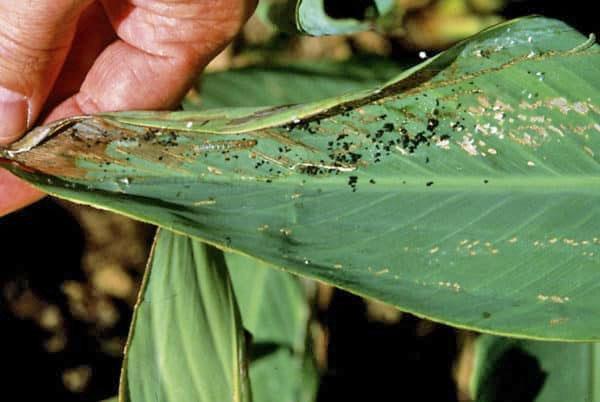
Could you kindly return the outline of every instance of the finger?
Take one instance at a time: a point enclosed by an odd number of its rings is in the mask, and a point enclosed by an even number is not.
[[[29,185],[3,169],[0,169],[0,217],[17,210],[38,200],[43,197],[43,193]]]
[[[62,69],[44,106],[46,114],[69,97],[78,92],[88,72],[101,52],[117,38],[103,7],[99,2],[94,2],[82,13],[79,19],[75,36],[68,55],[65,60]]]
[[[0,26],[0,144],[6,144],[17,138],[38,116],[66,57],[75,31],[78,15],[92,0],[17,1],[0,0],[0,14],[3,20]]]
[[[197,73],[232,40],[253,11],[256,4],[256,0],[232,0],[210,1],[203,0],[177,1],[139,0],[104,0],[103,4],[120,39],[108,47],[99,57],[83,83],[80,92],[65,102],[52,114],[52,118],[67,114],[83,113],[87,114],[102,111],[113,111],[131,109],[161,109],[173,107],[185,93]]]
[[[89,69],[100,52],[115,39],[115,34],[105,14],[102,6],[98,3],[93,3],[82,13],[77,25],[76,35],[59,76],[43,108],[49,111],[55,105],[77,92]],[[44,194],[11,174],[7,171],[0,169],[0,216],[13,212],[42,198]]]
[[[65,101],[50,114],[47,121],[75,114],[87,114],[103,111],[133,109],[154,109],[172,107],[184,94],[197,72],[222,50],[241,28],[256,6],[256,0],[236,0],[175,2],[140,0],[135,4],[114,0],[107,0],[104,6],[120,38],[102,53],[83,82],[80,92]],[[0,201],[0,216],[3,207]]]

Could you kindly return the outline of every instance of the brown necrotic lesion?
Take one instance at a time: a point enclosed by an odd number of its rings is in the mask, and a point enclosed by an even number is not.
[[[85,119],[77,120],[73,119],[69,124],[57,125],[54,132],[50,132],[41,140],[22,152],[16,152],[11,159],[35,171],[55,176],[81,178],[85,176],[85,171],[78,166],[77,161],[84,158],[91,161],[106,162],[106,148],[114,138],[115,131],[101,125],[99,120],[90,125]],[[23,144],[16,143],[15,148]],[[118,135],[125,136],[121,131]],[[24,141],[30,140],[27,136]]]
[[[27,137],[10,152],[9,159],[31,170],[53,176],[83,179],[89,175],[90,169],[107,172],[111,170],[142,169],[142,164],[149,168],[153,164],[133,163],[134,160],[151,162],[165,172],[180,167],[185,163],[193,162],[207,154],[235,152],[253,148],[258,144],[257,140],[245,137],[226,139],[215,139],[219,135],[204,134],[129,125],[120,125],[104,119],[86,117],[65,120],[63,124],[56,124],[52,126],[53,131],[44,132],[44,138]],[[33,135],[38,135],[42,131],[38,131]]]

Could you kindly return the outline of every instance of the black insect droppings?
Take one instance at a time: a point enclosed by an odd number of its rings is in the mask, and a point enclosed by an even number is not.
[[[465,129],[465,126],[461,123],[458,121],[454,122],[453,122],[450,127],[455,131],[461,131]]]
[[[178,137],[176,133],[171,131],[166,133],[162,135],[157,136],[155,140],[156,140],[157,143],[166,147],[179,145],[177,141]]]
[[[436,127],[440,125],[440,121],[436,119],[429,119],[427,122],[427,130],[431,131],[435,130]]]
[[[299,169],[300,173],[307,174],[313,176],[320,174],[320,170],[319,167],[312,165],[308,165],[310,166],[300,166]]]
[[[382,129],[387,132],[390,132],[394,130],[394,128],[395,128],[393,123],[388,123],[390,122],[386,123],[385,123]]]
[[[351,187],[353,192],[357,191],[356,190],[356,187],[358,179],[358,177],[356,176],[350,176],[348,180],[348,185]]]
[[[142,140],[147,141],[152,141],[150,140],[154,139],[154,131],[151,129],[150,129],[146,131],[142,137]]]
[[[432,181],[430,181],[426,183],[426,186],[429,187],[433,185],[435,183]]]

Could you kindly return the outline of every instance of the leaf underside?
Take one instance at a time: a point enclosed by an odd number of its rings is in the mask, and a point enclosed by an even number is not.
[[[293,272],[398,306],[404,310],[452,325],[520,337],[561,340],[600,340],[596,309],[600,301],[600,186],[600,103],[599,94],[600,47],[559,21],[536,17],[516,20],[493,27],[412,69],[380,87],[301,105],[261,108],[216,109],[204,112],[128,112],[73,119],[56,126],[39,146],[32,134],[5,154],[5,167],[51,194],[129,215],[203,240],[218,247],[249,255]]]

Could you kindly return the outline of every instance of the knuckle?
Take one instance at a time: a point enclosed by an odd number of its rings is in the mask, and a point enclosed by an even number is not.
[[[40,21],[41,17],[35,14],[28,16],[22,16],[14,12],[8,12],[4,16],[0,11],[0,16],[5,17],[6,21],[0,25],[0,67],[10,72],[26,75],[39,72],[55,57],[57,52],[66,51],[69,46],[68,42],[59,38],[63,37],[62,33],[70,24],[66,23],[58,29],[53,29]]]
[[[41,70],[41,66],[48,62],[48,56],[42,53],[28,49],[19,44],[7,39],[0,34],[0,77],[2,77],[2,81],[9,81],[10,86],[14,87],[21,92],[27,92],[27,89],[33,87],[32,77],[36,76]]]

